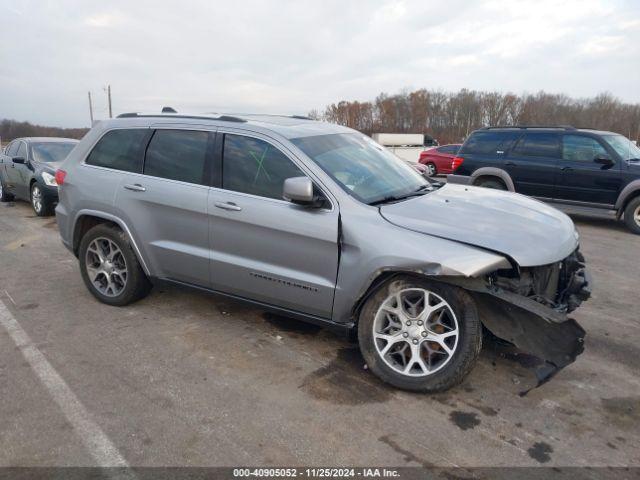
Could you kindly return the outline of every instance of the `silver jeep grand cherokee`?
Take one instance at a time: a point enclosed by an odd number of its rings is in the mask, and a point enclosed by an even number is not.
[[[99,300],[110,305],[126,305],[147,295],[153,283],[162,281],[186,285],[240,299],[303,320],[357,334],[360,348],[370,370],[383,380],[403,389],[430,392],[445,390],[461,381],[474,365],[481,348],[484,325],[491,333],[545,360],[538,376],[542,382],[573,361],[582,350],[584,330],[566,315],[589,297],[589,282],[574,225],[566,215],[542,203],[517,194],[466,186],[431,183],[366,136],[348,128],[297,117],[254,115],[230,115],[128,114],[97,124],[85,137],[55,174],[60,187],[57,219],[63,242],[79,259],[81,276],[90,292]]]

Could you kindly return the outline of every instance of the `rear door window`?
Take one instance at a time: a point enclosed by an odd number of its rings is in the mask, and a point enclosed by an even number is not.
[[[596,157],[609,157],[609,155],[605,148],[596,140],[590,137],[575,135],[564,135],[563,140],[562,156],[563,160],[583,162],[593,162]]]
[[[143,161],[144,149],[149,133],[149,129],[119,129],[107,132],[97,143],[85,161],[86,164],[119,170],[137,173],[141,173]]]
[[[284,179],[306,175],[283,153],[268,142],[255,138],[239,135],[225,134],[223,156],[223,188],[229,190],[282,200]]]
[[[204,185],[208,183],[206,158],[210,143],[210,134],[205,131],[175,130],[156,130],[147,149],[144,165],[144,174],[157,177]]]
[[[559,136],[555,133],[549,133],[539,132],[541,133],[528,132],[519,140],[513,151],[517,155],[524,156],[547,157],[558,157],[559,153]]]

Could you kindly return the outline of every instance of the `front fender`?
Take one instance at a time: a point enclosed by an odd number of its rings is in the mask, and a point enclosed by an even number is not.
[[[490,251],[453,241],[416,232],[399,227],[387,222],[380,222],[377,214],[378,218],[360,219],[365,222],[342,222],[340,260],[332,319],[336,322],[349,323],[354,321],[353,314],[354,308],[380,279],[395,273],[405,273],[436,277],[442,276],[466,278],[482,276],[498,269],[508,269],[513,267],[506,257]]]
[[[640,192],[640,179],[634,180],[626,185],[619,195],[614,208],[618,211],[618,218],[622,215],[624,207],[628,199],[639,192]]]

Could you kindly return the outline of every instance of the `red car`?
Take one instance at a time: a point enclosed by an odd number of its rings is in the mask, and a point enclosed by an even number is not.
[[[429,149],[424,151],[420,154],[419,163],[424,164],[427,168],[430,176],[453,173],[452,166],[452,161],[462,144],[450,144]]]

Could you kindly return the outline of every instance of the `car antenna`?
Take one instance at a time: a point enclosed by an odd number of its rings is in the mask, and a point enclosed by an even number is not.
[[[166,107],[163,107],[161,113],[177,113],[177,111],[173,108],[168,106],[164,106]]]

